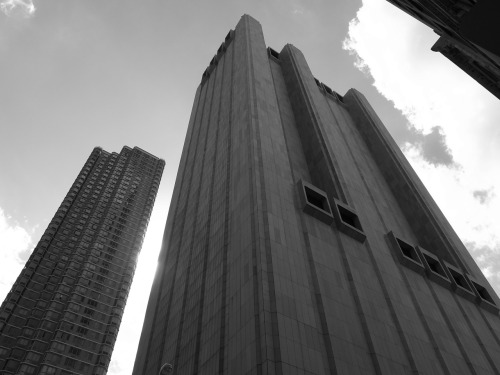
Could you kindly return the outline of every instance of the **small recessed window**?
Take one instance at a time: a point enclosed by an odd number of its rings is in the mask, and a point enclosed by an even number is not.
[[[443,269],[440,263],[432,258],[425,256],[426,258],[426,260],[432,272],[442,275],[443,275]]]
[[[418,252],[419,251],[425,266],[426,266],[426,271],[427,275],[431,280],[436,282],[446,287],[449,287],[451,282],[450,281],[443,266],[438,257],[420,247],[417,247]]]
[[[23,374],[30,375],[35,373],[35,368],[27,364],[23,364],[20,369],[21,373]]]
[[[489,291],[483,286],[476,281],[469,277],[469,280],[473,288],[478,296],[477,300],[480,306],[489,311],[495,314],[498,314],[499,308],[498,308]]]
[[[452,269],[450,269],[450,271],[451,275],[457,286],[466,289],[470,291],[470,288],[464,276],[458,272]]]
[[[420,259],[419,259],[417,254],[415,248],[409,244],[405,242],[400,239],[397,239],[398,245],[403,255],[408,258],[414,261],[419,262],[420,262]]]
[[[300,203],[304,212],[309,214],[322,221],[327,224],[330,224],[333,220],[333,218],[329,202],[325,192],[300,179],[297,185],[299,192]]]
[[[461,270],[445,262],[447,272],[452,282],[452,289],[459,295],[471,301],[476,301],[477,298],[470,285],[468,281],[464,275]]]
[[[329,209],[327,200],[326,196],[323,195],[313,190],[306,186],[304,188],[306,196],[307,201],[314,206],[325,211],[329,212]]]
[[[342,203],[335,200],[334,211],[334,215],[337,226],[339,230],[361,242],[365,242],[366,236],[364,233],[358,216],[353,209]]]
[[[78,326],[76,332],[77,330],[77,333],[85,335],[88,333],[88,329],[86,328],[84,328],[80,326]]]
[[[357,215],[353,212],[349,210],[342,206],[338,206],[340,217],[344,223],[345,223],[359,230],[362,230],[360,222]]]
[[[69,353],[76,356],[80,355],[81,351],[81,349],[73,347],[70,347],[69,349]]]
[[[397,257],[402,264],[411,269],[415,271],[424,274],[425,270],[424,266],[415,247],[409,243],[395,236],[392,231],[387,234],[388,239],[390,242]]]
[[[279,53],[273,49],[269,47],[268,46],[268,50],[269,56],[273,57],[278,60],[279,60]]]
[[[473,281],[471,281],[471,282],[475,288],[479,295],[481,299],[493,304],[494,304],[494,302],[492,298],[486,288],[480,285]]]
[[[70,368],[74,368],[76,364],[76,361],[74,359],[70,358],[66,358],[65,361],[64,365],[70,367]]]

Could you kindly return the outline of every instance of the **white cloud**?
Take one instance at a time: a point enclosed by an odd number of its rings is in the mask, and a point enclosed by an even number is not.
[[[404,150],[406,156],[458,234],[464,242],[474,243],[476,247],[487,247],[492,252],[500,251],[500,202],[498,191],[500,187],[500,175],[498,171],[500,156],[498,122],[500,118],[500,106],[498,100],[464,72],[440,54],[429,50],[438,37],[431,29],[384,0],[365,0],[355,19],[351,21],[348,35],[343,46],[355,56],[358,68],[373,77],[376,89],[385,97],[394,102],[396,108],[401,110],[412,126],[419,132],[430,133],[437,126],[446,142],[446,146],[458,168],[447,168],[441,165],[431,164],[423,158],[422,148],[415,144],[407,144]],[[478,191],[488,191],[488,199],[478,200]]]
[[[0,304],[4,299],[24,266],[26,259],[21,259],[22,255],[31,250],[32,240],[30,233],[16,222],[0,208]]]
[[[5,0],[0,3],[0,8],[4,14],[10,17],[29,18],[34,15],[36,9],[34,5],[32,0]]]

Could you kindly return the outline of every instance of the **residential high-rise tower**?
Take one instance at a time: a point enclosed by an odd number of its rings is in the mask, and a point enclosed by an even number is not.
[[[92,375],[101,375],[106,373],[141,247],[164,167],[164,161],[136,147],[132,149],[125,145],[120,154],[107,152],[97,147],[92,152],[0,308],[0,373],[20,375],[42,374],[67,375],[71,374]]]
[[[364,97],[353,88],[342,97],[313,76],[301,51],[289,44],[279,53],[266,47],[260,24],[250,16],[243,16],[234,31],[230,31],[203,75],[196,94],[167,221],[162,248],[146,314],[133,375],[158,375],[163,367],[173,366],[172,374],[350,374],[497,374],[500,370],[500,322],[496,295]]]

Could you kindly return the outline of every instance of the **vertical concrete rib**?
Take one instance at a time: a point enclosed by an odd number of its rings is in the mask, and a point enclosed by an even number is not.
[[[461,265],[470,271],[473,267],[477,271],[472,273],[477,275],[478,267],[472,262],[467,262],[461,252],[466,250],[437,206],[395,143],[362,94],[351,88],[344,97],[348,110],[377,163],[385,166],[381,170],[393,193],[399,202],[408,222],[412,224],[421,244],[428,248],[438,249],[445,248],[447,252],[440,255],[454,264]],[[408,199],[411,195],[412,199]]]
[[[260,312],[261,308],[259,293],[259,285],[260,271],[259,267],[260,259],[258,251],[259,226],[258,221],[258,214],[256,205],[257,201],[255,183],[256,179],[255,164],[255,157],[253,149],[252,134],[254,131],[257,112],[255,109],[255,102],[257,99],[254,91],[252,51],[250,21],[248,16],[243,16],[240,22],[242,26],[236,29],[236,38],[238,38],[238,31],[243,32],[245,54],[246,60],[246,75],[247,103],[248,107],[246,120],[247,130],[247,142],[250,172],[249,185],[249,192],[251,218],[250,222],[252,243],[251,247],[252,259],[253,308],[256,358],[256,370],[258,375],[263,374],[262,367],[263,362],[262,353],[261,322]]]
[[[426,282],[435,302],[439,309],[442,316],[445,321],[449,331],[452,335],[469,369],[473,374],[477,373],[465,348],[453,325],[452,321],[448,315],[446,308],[443,307],[442,303],[434,291],[432,283],[426,280]],[[421,320],[425,327],[436,351],[439,360],[443,367],[444,371],[450,372],[438,347],[436,340],[432,334],[429,326],[423,316],[423,312],[420,307],[411,288],[407,277],[398,262],[397,263],[404,280],[406,286],[409,291],[415,307],[421,316]],[[470,321],[457,300],[456,296],[453,296],[466,323],[483,352],[488,363],[496,373],[499,373],[492,359]],[[353,90],[345,96],[352,102],[354,97],[358,102],[358,106],[361,101],[360,94]],[[379,137],[371,137],[368,145],[374,147],[383,139],[382,135]],[[441,228],[436,222],[434,225],[435,230],[440,231],[445,236],[441,239],[445,242],[448,238],[445,234],[447,228]],[[389,230],[383,217],[377,208],[378,216],[386,231]],[[416,200],[422,199],[422,204],[425,203],[418,193],[418,188],[416,185],[413,191]],[[374,132],[381,131],[375,126],[376,120],[372,119],[371,124]],[[365,188],[369,193],[375,207],[378,208],[368,187]],[[386,153],[389,154],[392,148],[386,145]],[[449,253],[461,257],[459,252],[452,251]],[[400,167],[404,169],[404,164],[400,159],[396,158],[400,163]],[[430,213],[432,209],[426,206]],[[377,154],[381,157],[381,151]],[[370,117],[370,116],[365,113],[365,116]],[[359,174],[363,177],[362,173]]]
[[[180,231],[178,241],[178,245],[176,249],[175,267],[172,273],[172,282],[170,283],[171,287],[168,299],[166,318],[164,322],[164,326],[162,330],[161,338],[160,351],[163,359],[160,364],[167,361],[174,361],[174,358],[163,358],[165,354],[165,345],[167,338],[167,333],[170,326],[170,317],[173,297],[177,284],[178,279],[176,275],[179,273],[178,269],[181,253],[181,245],[183,242],[183,237],[184,233],[183,229],[185,225],[188,212],[189,197],[193,194],[193,180],[195,167],[199,158],[197,153],[200,149],[203,115],[207,100],[208,93],[208,85],[206,85],[201,89],[204,91],[203,102],[201,108],[196,114],[195,119],[199,124],[196,139],[196,143],[192,146],[194,149],[194,154],[189,167],[188,178],[188,183],[185,191],[184,200],[180,197],[180,203],[183,205],[182,210],[179,214],[181,217],[179,227]],[[174,231],[170,245],[172,247],[172,240],[176,240]],[[181,272],[185,272],[183,268],[180,272]],[[159,365],[157,370],[159,372]]]
[[[227,130],[227,142],[226,165],[225,201],[224,216],[224,232],[222,266],[222,285],[221,308],[220,329],[219,352],[219,375],[223,375],[225,371],[226,363],[225,364],[226,346],[226,322],[227,318],[226,314],[227,296],[227,268],[229,237],[229,214],[231,171],[231,149],[232,145],[231,138],[232,121],[233,93],[234,54],[234,44],[230,45],[231,51],[231,60],[227,63],[231,63],[229,103],[229,110]]]
[[[313,77],[300,51],[288,43],[281,51],[280,57],[284,63],[282,66],[286,84],[297,122],[297,127],[303,141],[303,148],[313,183],[322,189],[326,191],[329,196],[334,197],[346,203],[348,193],[343,187],[344,183],[339,169],[329,150],[325,140],[325,136],[310,86],[314,83]]]
[[[495,362],[493,358],[488,349],[483,341],[483,338],[479,334],[471,320],[471,319],[465,310],[463,306],[459,303],[458,298],[456,298],[459,308],[466,322],[469,329],[472,333],[482,351],[483,351],[486,358],[488,362],[495,374],[500,374],[499,367]],[[474,306],[478,311],[482,311],[480,309]],[[481,315],[482,319],[485,317]],[[498,361],[498,356],[496,357],[497,361]]]
[[[399,262],[395,259],[395,263],[398,268],[408,291],[414,307],[427,334],[431,342],[437,357],[445,373],[449,375],[453,371],[446,363],[432,331],[418,302],[407,276]],[[436,304],[441,311],[441,315],[446,322],[449,330],[453,336],[460,351],[468,366],[471,373],[476,373],[467,353],[456,333],[447,315],[446,311],[443,307],[439,299],[432,290],[433,286],[427,279],[426,283],[433,296]],[[362,172],[351,150],[346,136],[342,134],[344,141],[348,147],[360,176],[374,206],[380,221],[387,233],[390,229],[380,211],[370,188],[366,182]],[[472,326],[469,321],[469,327],[474,336],[483,350],[490,365],[495,369],[492,359],[489,356]],[[468,321],[468,318],[461,308],[462,316]],[[370,252],[374,262],[377,261]],[[399,315],[395,314],[396,319]]]
[[[168,328],[173,295],[176,284],[176,280],[175,276],[178,272],[178,268],[180,252],[179,248],[172,249],[172,242],[175,236],[175,231],[173,230],[168,239],[168,243],[161,246],[166,246],[166,252],[164,263],[166,265],[175,258],[173,267],[170,271],[170,275],[167,275],[167,268],[162,272],[159,294],[150,334],[150,344],[149,342],[147,353],[151,353],[151,340],[153,339],[155,331],[160,332],[160,344],[157,350],[163,360],[157,362],[157,367],[154,371],[158,372],[163,362],[172,359],[164,359],[163,355],[166,337],[166,333]],[[176,228],[178,224],[182,229],[186,218],[188,196],[191,191],[191,183],[193,175],[193,170],[197,157],[198,146],[201,132],[201,121],[198,121],[200,111],[202,114],[206,99],[206,86],[201,89],[200,97],[202,98],[198,103],[196,111],[193,114],[193,132],[190,139],[189,154],[188,152],[186,163],[182,172],[182,181],[179,196],[179,201],[174,214],[172,228]],[[161,321],[158,316],[158,310],[161,304],[163,292],[168,295],[167,310]],[[154,362],[145,361],[143,374],[148,373],[147,364],[154,365]],[[166,280],[166,276],[171,277],[172,282],[168,283]],[[170,289],[163,289],[163,285],[171,285]],[[161,328],[155,327],[158,321],[160,320]],[[184,189],[184,182],[188,185]],[[199,125],[196,126],[197,121]],[[195,140],[194,144],[191,143]]]
[[[302,243],[304,244],[306,251],[306,258],[309,266],[308,269],[308,279],[313,288],[313,299],[317,303],[313,304],[320,323],[327,360],[328,367],[324,369],[330,374],[337,374],[334,355],[327,325],[326,316],[321,295],[319,291],[319,283],[314,263],[311,247],[308,239],[308,235],[306,229],[306,224],[301,213],[297,215],[302,231],[300,232]],[[292,150],[290,150],[287,134],[283,120],[281,107],[276,90],[275,89],[276,100],[280,116],[280,121],[284,139],[288,163],[289,165],[292,181],[297,181],[291,157]],[[276,88],[276,81],[273,73],[272,75],[273,85]]]
[[[452,375],[444,359],[438,344],[436,338],[429,325],[414,293],[406,276],[405,272],[401,269],[401,265],[396,262],[399,272],[402,277],[413,304],[428,337],[431,343],[442,370],[447,375]],[[355,157],[348,139],[341,127],[339,127],[341,135],[354,163],[365,188],[365,190],[368,194],[379,219],[383,226],[386,233],[390,230],[382,214],[379,209],[377,202],[372,192],[373,186],[369,186],[364,176],[364,174]],[[370,257],[375,266],[378,268],[375,263],[376,259],[370,250]],[[330,104],[329,107],[333,117],[337,118]],[[348,122],[343,112],[341,112],[344,122]],[[377,271],[378,277],[383,281],[380,275],[380,270]],[[367,157],[363,154],[360,154],[362,158]],[[350,139],[359,139],[353,137]],[[405,335],[401,330],[401,334]]]
[[[488,331],[491,332],[492,336],[497,344],[500,346],[500,339],[497,332],[494,329],[488,318],[484,315],[489,313],[484,313],[483,311],[479,310],[481,316],[488,328]]]
[[[263,81],[257,80],[256,73],[262,74],[266,71],[270,72],[264,40],[261,28],[257,21],[247,16],[246,21],[249,29],[253,27],[260,40],[255,40],[253,44],[250,41],[248,52],[249,56],[250,84],[250,102],[253,107],[250,113],[251,125],[249,140],[256,140],[255,150],[252,146],[250,155],[253,161],[257,161],[251,181],[252,196],[257,197],[256,201],[260,200],[261,206],[259,211],[259,204],[252,203],[253,210],[258,210],[256,217],[255,227],[258,228],[258,220],[262,220],[264,229],[264,251],[254,248],[253,251],[260,250],[261,255],[264,252],[265,264],[263,259],[259,259],[259,266],[262,277],[266,276],[268,288],[264,288],[264,280],[260,280],[260,291],[262,295],[263,306],[259,306],[259,314],[262,314],[264,322],[260,323],[265,327],[266,312],[265,299],[269,297],[269,307],[272,327],[278,327],[275,290],[273,264],[270,239],[265,177],[263,161],[263,154],[260,130],[263,119],[259,118],[259,103],[255,85]],[[275,374],[279,375],[283,373],[281,361],[281,354],[279,337],[273,330],[272,335],[272,350],[266,353],[265,359],[274,362],[275,366]],[[265,65],[262,61],[258,61],[256,55],[265,56]],[[263,234],[259,233],[254,238],[255,244],[259,243],[258,239]],[[260,191],[253,191],[254,187],[260,186]],[[249,31],[250,36],[253,34]]]
[[[222,96],[219,96],[219,100],[215,122],[217,124],[209,124],[209,126],[216,126],[214,153],[213,162],[210,173],[211,179],[208,196],[209,196],[208,211],[208,221],[206,227],[206,238],[204,246],[203,267],[201,278],[202,282],[201,287],[197,323],[197,331],[195,348],[193,373],[198,374],[201,342],[201,333],[202,329],[205,294],[205,289],[207,273],[207,264],[210,246],[210,233],[212,218],[213,195],[217,162],[217,157],[219,134],[221,125],[220,120],[220,116],[222,101]],[[221,71],[221,86],[219,90],[222,92],[223,88],[223,82],[226,64],[225,59],[220,62],[216,72]],[[216,82],[214,85],[214,92],[215,90]],[[209,115],[209,123],[211,119]],[[214,79],[218,77],[218,72],[217,75]],[[214,96],[212,92],[212,97]]]
[[[380,268],[375,257],[374,252],[369,243],[366,244],[370,259],[376,273],[378,281],[382,288],[383,292],[391,313],[391,316],[396,325],[399,336],[410,364],[414,373],[419,373],[412,351],[404,332],[403,328],[386,284],[381,274]],[[450,372],[439,349],[435,338],[426,321],[423,313],[409,284],[408,280],[399,263],[397,262],[397,266],[402,276],[415,308],[428,336],[431,341],[437,358],[445,374],[450,375]],[[348,151],[352,161],[359,175],[381,223],[386,234],[389,230],[384,218],[379,209],[376,201],[372,193],[372,187],[368,185],[365,177],[353,152],[348,138],[343,131],[341,126],[338,126],[339,132]],[[327,103],[330,112],[336,123],[341,124],[332,108],[331,104]],[[348,123],[347,119],[343,116],[342,122]],[[328,102],[328,99],[324,98],[325,102]],[[358,139],[354,137],[349,139]]]
[[[297,56],[300,52],[291,45],[286,45],[279,57],[285,52],[283,65],[288,92],[294,106],[297,121],[304,123],[298,125],[298,129],[303,138],[310,141],[316,137],[315,144],[317,148],[321,150],[323,158],[328,161],[330,171],[328,176],[332,182],[336,184],[339,195],[343,201],[347,202],[347,197],[342,188],[341,178],[339,175],[338,166],[334,165],[334,157],[330,153],[326,145],[324,136],[320,130],[320,120],[318,115],[312,115],[315,110],[306,88],[305,78],[301,76],[301,70]],[[354,281],[352,269],[339,233],[336,233],[335,237],[339,249],[343,267],[346,274],[353,299],[370,354],[376,374],[382,375],[381,367],[375,351],[376,349],[368,326],[359,295],[358,289]],[[308,231],[303,232],[314,286],[316,293],[316,297],[324,334],[328,336],[325,340],[331,351],[332,345],[330,341],[328,325],[317,274],[314,258],[308,237]],[[311,154],[308,155],[306,148],[311,146],[303,143],[308,165],[314,164],[315,159],[311,160]],[[304,107],[308,108],[306,112],[310,120],[302,121],[303,117],[300,113]],[[330,367],[335,370],[334,352],[331,352]],[[312,129],[316,129],[319,134],[311,134]],[[310,77],[312,82],[313,76],[309,73]],[[307,66],[301,68],[308,70]],[[305,64],[303,57],[301,61]],[[302,223],[304,229],[306,224]]]
[[[148,305],[137,353],[133,371],[133,375],[143,374],[139,371],[145,371],[144,367],[146,363],[145,356],[149,353],[152,337],[152,327],[154,327],[157,308],[163,284],[165,273],[165,261],[168,251],[168,246],[173,226],[172,224],[177,214],[179,203],[179,198],[183,184],[186,167],[187,159],[190,149],[189,147],[184,147],[182,152],[175,184],[168,215],[167,224],[164,230],[161,249],[158,260],[158,265],[148,301]],[[201,91],[201,87],[198,87],[193,104],[191,116],[186,134],[186,138],[191,146],[193,138],[194,125],[195,114],[198,109]]]
[[[486,347],[485,346],[481,338],[478,334],[467,313],[466,313],[457,296],[454,296],[456,302],[459,308],[459,309],[463,316],[470,331],[471,331],[479,346],[483,352],[488,363],[495,374],[500,374],[498,368]]]
[[[206,126],[203,149],[200,162],[201,167],[198,186],[194,193],[196,193],[194,207],[195,207],[194,220],[194,224],[192,229],[192,233],[190,237],[189,254],[188,263],[182,300],[182,305],[180,317],[180,321],[176,345],[174,364],[177,366],[179,365],[179,360],[184,322],[186,318],[185,311],[190,283],[191,272],[193,259],[193,255],[195,244],[194,245],[196,231],[199,218],[198,214],[200,206],[200,199],[203,180],[202,176],[205,169],[205,159],[208,141],[208,133],[211,126],[215,126],[210,121],[210,117],[212,109],[212,102],[214,95],[216,77],[219,71],[217,68],[210,78],[208,83],[212,85],[212,90],[209,97],[209,107]],[[203,117],[200,123],[203,124]]]

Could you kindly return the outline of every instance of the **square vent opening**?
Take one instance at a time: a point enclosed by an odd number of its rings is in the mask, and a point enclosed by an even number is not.
[[[457,286],[467,290],[467,291],[472,292],[469,285],[466,280],[464,276],[458,272],[451,268],[448,268],[451,275]]]
[[[397,241],[399,247],[403,256],[412,260],[416,262],[420,263],[420,260],[414,247],[398,238]]]
[[[445,278],[447,278],[445,271],[439,260],[435,259],[432,257],[424,253],[423,255],[431,271]]]
[[[355,211],[344,203],[338,202],[340,201],[335,201],[334,211],[334,215],[337,226],[339,230],[348,235],[352,237],[358,241],[362,243],[365,241],[366,237],[365,233],[364,233],[358,216]]]
[[[338,205],[338,208],[341,219],[343,222],[361,231],[362,231],[362,228],[359,220],[357,215],[353,212],[349,210],[342,206]]]
[[[482,299],[492,304],[495,304],[494,301],[489,293],[486,288],[479,284],[473,281],[471,281],[475,288],[481,298]]]
[[[302,211],[312,216],[326,224],[330,224],[334,220],[328,198],[325,192],[319,189],[313,185],[300,179],[297,183],[297,185],[299,196],[299,201]]]
[[[268,51],[270,56],[274,57],[274,58],[279,60],[279,53],[273,49],[269,47],[268,46]]]
[[[425,274],[426,269],[420,256],[415,247],[407,242],[395,236],[395,234],[391,231],[387,234],[387,238],[394,253],[394,254],[401,264],[421,274]]]
[[[329,204],[328,206],[327,198],[321,194],[313,190],[306,186],[304,186],[305,193],[306,197],[308,203],[320,209],[329,213],[330,213]]]
[[[451,287],[451,281],[442,263],[437,256],[418,246],[416,247],[417,253],[422,256],[422,260],[426,267],[425,271],[429,279],[447,288]]]

